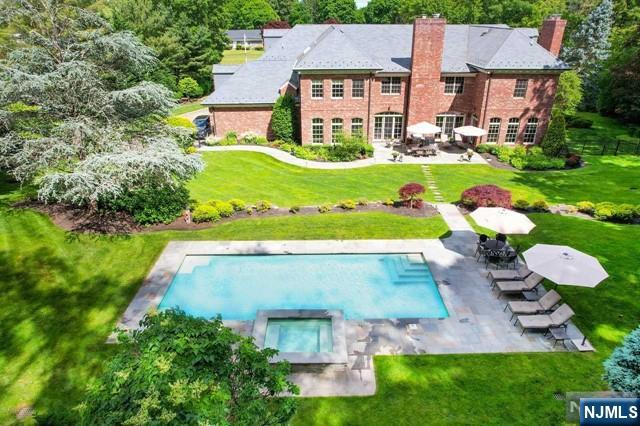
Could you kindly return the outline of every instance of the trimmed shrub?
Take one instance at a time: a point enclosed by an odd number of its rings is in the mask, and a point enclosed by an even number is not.
[[[231,199],[227,202],[233,207],[234,211],[240,211],[244,210],[246,206],[246,202],[240,199]]]
[[[383,201],[383,205],[388,206],[395,206],[395,201],[393,199],[389,198]]]
[[[211,200],[206,203],[215,208],[219,213],[221,217],[229,217],[233,215],[235,211],[234,207],[231,203],[220,200]]]
[[[513,203],[513,207],[520,210],[526,210],[530,207],[530,203],[526,200],[522,199],[518,199]]]
[[[546,201],[544,200],[536,200],[538,201],[534,201],[531,205],[531,207],[534,211],[541,212],[547,212],[550,210],[548,205]]]
[[[356,203],[352,200],[342,200],[344,201],[340,201],[338,205],[339,207],[345,210],[351,210],[355,209],[356,205]]]
[[[498,146],[494,151],[495,155],[497,156],[498,160],[502,162],[509,163],[509,161],[511,154],[513,150],[512,148],[505,146]]]
[[[495,185],[478,185],[464,191],[461,195],[461,200],[464,205],[471,208],[484,207],[496,207],[511,208],[511,195],[510,191],[501,188]]]
[[[203,93],[203,89],[199,85],[196,80],[190,77],[184,77],[179,80],[178,85],[178,91],[184,96],[189,98],[200,97]]]
[[[574,214],[578,211],[577,207],[573,205],[566,205],[565,209],[567,213]]]
[[[589,201],[581,201],[576,204],[576,206],[578,211],[586,214],[593,215],[594,213],[595,208],[595,204]]]
[[[289,210],[289,212],[295,214],[299,212],[300,210],[300,206],[291,206]]]
[[[564,115],[560,113],[556,113],[552,118],[543,139],[541,143],[541,147],[545,155],[552,157],[559,155],[566,147],[566,125]]]
[[[249,132],[242,134],[240,138],[239,143],[249,145],[253,145],[257,144],[257,141],[258,137],[256,134]]]
[[[296,118],[295,100],[293,96],[289,95],[279,96],[274,105],[271,120],[271,127],[273,134],[276,138],[288,142],[292,142],[295,140]]]
[[[493,145],[487,144],[480,144],[476,146],[475,150],[479,153],[487,153],[491,152],[491,149]]]
[[[543,154],[529,154],[526,159],[525,169],[534,170],[539,170],[560,169],[564,168],[565,162],[562,158],[556,158],[548,157]]]
[[[257,200],[255,207],[256,211],[261,212],[265,212],[271,209],[273,204],[269,201],[265,200],[259,200],[258,202]]]
[[[567,116],[565,122],[566,120],[566,126],[572,128],[591,128],[593,124],[592,120],[575,116]]]
[[[398,192],[401,199],[407,207],[412,208],[422,208],[423,205],[422,200],[419,196],[425,193],[425,188],[423,185],[413,182],[415,183],[408,183],[404,185],[400,188]]]
[[[570,168],[576,168],[580,166],[581,164],[581,156],[580,156],[576,154],[568,154],[565,161],[565,167]]]
[[[197,223],[206,222],[214,222],[220,220],[221,218],[220,212],[213,206],[209,204],[199,204],[194,210],[192,214],[192,220]]]
[[[365,206],[368,205],[369,201],[365,198],[358,198],[357,200],[357,204],[361,206]]]
[[[605,371],[604,378],[609,384],[612,390],[622,392],[640,393],[640,326],[625,337],[621,345],[614,349],[610,357],[604,363],[604,367]]]
[[[610,220],[614,217],[616,207],[614,203],[608,202],[603,202],[595,205],[593,214],[596,219],[605,221]]]
[[[108,210],[119,211],[125,211],[132,215],[136,222],[143,225],[148,225],[158,223],[170,223],[180,216],[189,203],[189,192],[182,186],[176,188],[170,187],[155,187],[149,186],[130,192],[126,192],[116,199],[104,200],[99,203],[100,207]]]
[[[626,223],[631,223],[634,219],[636,211],[634,206],[630,204],[620,204],[615,207],[613,217],[612,219],[617,222]]]
[[[318,207],[318,211],[321,213],[326,213],[331,211],[333,207],[334,206],[330,203],[327,203],[323,204]]]
[[[224,138],[219,141],[218,142],[219,145],[224,146],[235,145],[238,143],[237,136],[236,132],[228,132],[224,137]]]
[[[179,127],[196,130],[196,128],[195,124],[190,121],[190,120],[184,117],[176,116],[170,116],[165,119],[165,122],[170,126],[175,127]]]
[[[254,211],[254,208],[252,207],[247,207],[245,210],[245,211],[248,215],[252,215]]]

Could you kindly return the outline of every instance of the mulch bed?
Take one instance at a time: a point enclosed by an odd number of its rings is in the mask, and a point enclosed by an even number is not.
[[[316,206],[301,207],[300,211],[296,213],[291,213],[288,208],[273,208],[264,212],[254,212],[249,215],[246,211],[236,212],[233,217],[224,218],[214,223],[186,223],[183,217],[179,217],[173,223],[144,226],[137,224],[129,214],[122,212],[92,212],[88,210],[60,204],[45,204],[37,202],[23,202],[16,205],[16,207],[32,208],[49,216],[55,225],[67,231],[106,234],[125,234],[174,230],[197,230],[210,228],[220,224],[246,218],[259,218],[300,215],[317,215],[321,214]],[[358,206],[351,210],[345,210],[335,206],[330,213],[338,213],[347,214],[357,212],[381,212],[410,217],[432,217],[439,214],[433,206],[426,204],[420,209],[410,209],[406,207],[397,207],[387,206],[380,203],[371,203],[365,206]]]
[[[496,156],[490,153],[481,153],[483,154],[478,154],[480,155],[486,160],[489,165],[497,169],[507,170],[512,171],[517,171],[519,170],[509,164],[501,162],[500,162]]]

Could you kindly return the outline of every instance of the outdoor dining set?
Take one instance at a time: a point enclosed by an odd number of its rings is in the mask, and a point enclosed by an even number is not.
[[[440,127],[427,122],[421,122],[407,127],[407,135],[405,147],[407,155],[416,156],[437,156],[439,152],[438,145],[448,143],[451,136],[456,144],[463,145],[464,138],[473,138],[485,135],[487,131],[473,126],[464,126],[452,129],[452,135],[450,136]]]

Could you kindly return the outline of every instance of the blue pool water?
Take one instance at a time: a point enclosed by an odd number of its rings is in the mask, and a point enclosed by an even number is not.
[[[348,254],[344,255],[244,255],[186,256],[160,304],[159,309],[178,307],[191,315],[211,318],[219,314],[226,320],[254,320],[257,310],[286,309],[342,309],[346,319],[421,318],[434,318],[447,317],[448,313],[427,265],[418,255],[396,254]]]
[[[331,319],[269,319],[267,323],[266,333],[264,346],[277,349],[281,352],[331,352],[333,348],[332,326]]]

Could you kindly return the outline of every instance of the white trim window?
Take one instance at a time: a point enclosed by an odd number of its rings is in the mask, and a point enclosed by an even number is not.
[[[381,93],[387,95],[393,95],[401,93],[401,77],[383,77],[381,80]]]
[[[336,143],[338,142],[338,138],[343,134],[343,123],[344,123],[342,118],[334,118],[332,119],[331,128],[331,142],[335,144]]]
[[[403,124],[403,115],[399,113],[383,113],[374,116],[374,140],[381,141],[396,140],[400,140],[402,136]]]
[[[354,136],[359,136],[359,137],[363,136],[363,123],[364,123],[362,118],[352,118],[351,121],[351,135]]]
[[[353,79],[352,82],[352,98],[360,99],[364,98],[365,89],[364,80],[365,79]]]
[[[323,80],[312,80],[311,83],[311,95],[312,99],[322,99],[324,94],[323,85]]]
[[[312,143],[316,144],[320,144],[324,143],[324,124],[322,118],[313,118],[311,127]]]
[[[344,80],[332,80],[331,93],[332,100],[333,99],[342,99],[344,96]]]
[[[535,141],[537,131],[538,123],[538,118],[534,117],[530,117],[526,123],[523,135],[523,143],[528,144],[533,144]]]
[[[495,117],[490,119],[487,136],[487,143],[497,143],[499,140],[501,122],[501,118],[495,118]]]
[[[517,79],[515,84],[513,96],[515,98],[523,98],[526,96],[528,84],[528,80],[526,79]]]
[[[436,126],[441,127],[442,131],[440,135],[445,133],[449,138],[453,138],[453,130],[454,128],[463,126],[465,116],[457,114],[441,114],[436,116]]]
[[[515,117],[509,119],[505,135],[505,143],[514,143],[516,142],[519,129],[519,119]]]
[[[464,77],[445,77],[445,83],[444,94],[459,94],[463,93],[464,87]]]

